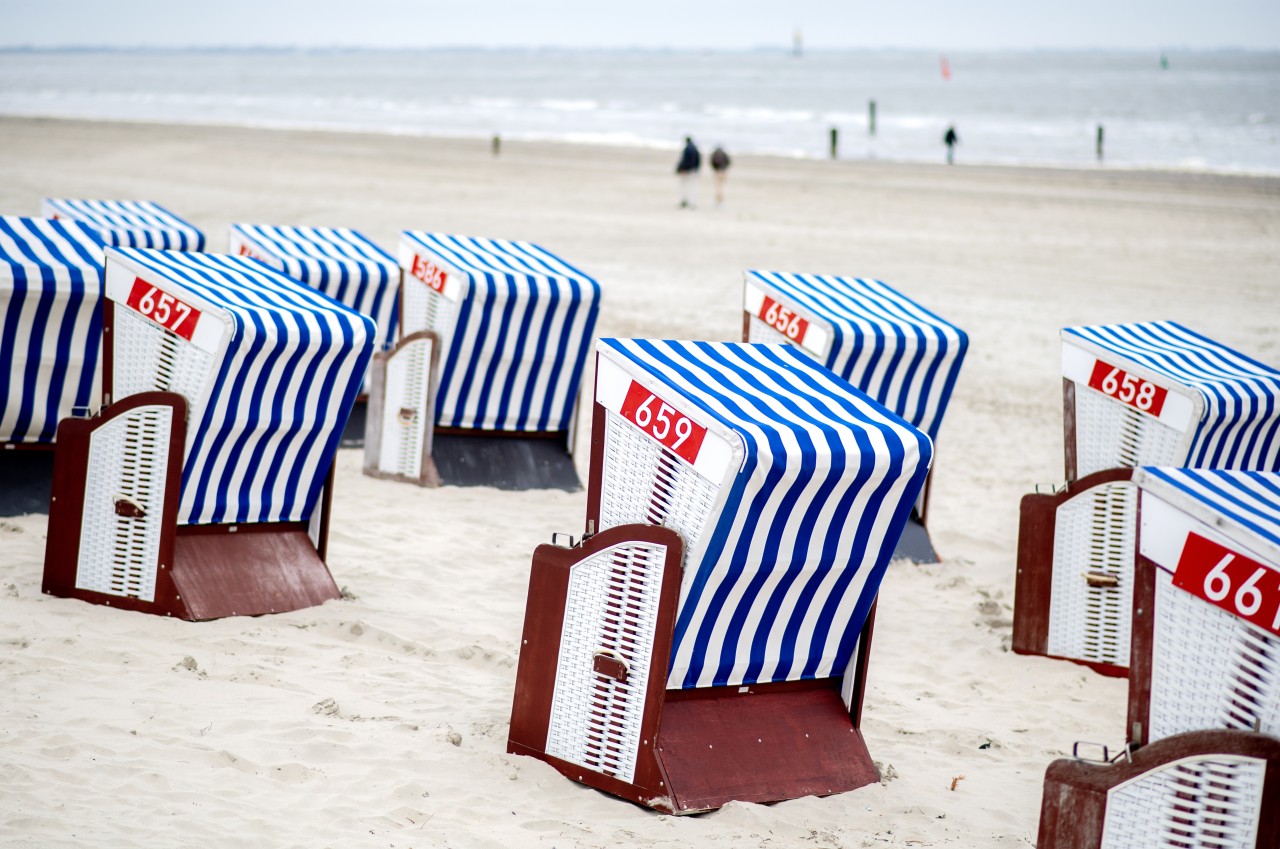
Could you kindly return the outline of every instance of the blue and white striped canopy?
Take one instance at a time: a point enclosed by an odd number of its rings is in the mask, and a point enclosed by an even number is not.
[[[184,524],[305,521],[316,503],[371,356],[374,329],[372,321],[307,286],[243,257],[119,248],[108,250],[107,293],[119,313],[138,278],[201,312],[193,336],[211,349],[215,356],[201,396],[191,399],[179,521]]]
[[[763,311],[757,295],[753,299],[752,288],[802,315],[809,323],[820,325],[795,341],[823,364],[935,439],[968,347],[968,334],[884,283],[869,279],[753,270],[745,273],[746,307],[754,316]]]
[[[1072,327],[1062,330],[1063,342],[1082,341],[1112,355],[1117,365],[1134,364],[1168,385],[1175,384],[1203,400],[1203,410],[1184,464],[1189,467],[1280,471],[1280,372],[1171,321]]]
[[[256,258],[288,276],[308,284],[351,308],[372,318],[377,326],[376,350],[387,350],[396,338],[398,315],[398,293],[400,270],[396,259],[359,232],[345,228],[266,226],[234,223],[231,227],[231,253]]]
[[[601,290],[596,280],[543,248],[531,243],[410,231],[403,234],[401,263],[405,270],[405,286],[424,285],[411,275],[413,255],[431,260],[463,283],[455,293],[446,289],[444,296],[456,300],[456,322],[441,334],[440,378],[436,405],[438,426],[471,429],[528,432],[567,431],[597,319]]]
[[[1154,493],[1166,501],[1174,503],[1215,529],[1239,540],[1250,548],[1270,557],[1272,563],[1280,565],[1280,473],[1232,470],[1143,467],[1136,472],[1134,480],[1143,489]]]
[[[109,245],[188,251],[203,251],[206,237],[199,229],[160,205],[149,201],[82,200],[45,198],[41,214],[51,218],[64,218],[79,221],[96,229],[104,242]]]
[[[100,391],[99,355],[102,337],[100,306],[103,288],[103,245],[94,231],[76,222],[0,216],[0,442],[25,443],[53,443],[58,421],[72,414],[73,409],[97,407]]]
[[[601,339],[601,369],[618,367],[669,400],[679,413],[723,434],[729,451],[717,500],[699,538],[686,540],[686,562],[668,686],[688,688],[843,676],[892,554],[933,459],[930,438],[791,345]]]

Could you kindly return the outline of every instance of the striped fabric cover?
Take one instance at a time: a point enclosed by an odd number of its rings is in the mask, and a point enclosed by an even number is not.
[[[100,375],[98,365],[102,336],[100,304],[103,290],[103,246],[94,231],[76,222],[0,216],[0,442],[25,443],[53,443],[58,421],[72,414],[74,408],[96,407],[100,399]]]
[[[1118,325],[1070,327],[1062,331],[1064,341],[1080,339],[1185,387],[1202,398],[1205,406],[1184,465],[1192,467],[1280,471],[1280,372],[1173,322],[1164,321]]]
[[[395,340],[398,320],[398,291],[400,272],[396,259],[359,232],[344,228],[296,227],[232,224],[231,229],[231,252],[259,259],[288,276],[308,284],[358,312],[371,317],[377,326],[375,350],[387,350]]]
[[[1280,564],[1280,473],[1230,470],[1142,467],[1135,474],[1135,482],[1143,489],[1181,507],[1196,518],[1230,536],[1238,539],[1249,548],[1268,557],[1273,563]]]
[[[307,521],[323,485],[370,358],[374,329],[372,321],[326,296],[249,258],[120,248],[108,251],[108,293],[119,310],[126,309],[112,279],[118,259],[128,262],[126,284],[136,274],[148,283],[164,282],[169,290],[224,327],[215,363],[216,375],[191,405],[179,515],[180,524]]]
[[[42,207],[42,214],[51,218],[65,218],[82,222],[96,229],[105,243],[109,245],[188,251],[202,251],[205,246],[205,236],[199,229],[160,205],[149,201],[80,200],[45,198]]]
[[[403,234],[401,261],[405,287],[426,285],[412,275],[414,254],[421,256],[456,274],[462,285],[454,295],[457,302],[456,320],[451,328],[441,328],[440,375],[437,396],[437,425],[446,427],[523,432],[551,432],[568,430],[598,314],[601,290],[597,281],[545,249],[531,243],[410,231]],[[405,326],[406,333],[423,328]]]
[[[926,433],[935,440],[968,347],[968,334],[881,281],[857,278],[751,270],[745,273],[746,289],[754,287],[789,307],[801,309],[809,321],[819,320],[827,333],[808,336],[800,343],[823,364]]]
[[[718,504],[699,540],[689,541],[668,686],[686,688],[843,676],[890,558],[933,458],[929,438],[790,345],[601,339],[600,355],[684,399],[683,413],[720,426],[738,437]]]

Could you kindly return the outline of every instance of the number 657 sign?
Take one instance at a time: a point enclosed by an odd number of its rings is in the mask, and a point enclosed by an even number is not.
[[[127,306],[176,334],[190,341],[201,316],[201,311],[138,277],[134,282],[126,300]]]

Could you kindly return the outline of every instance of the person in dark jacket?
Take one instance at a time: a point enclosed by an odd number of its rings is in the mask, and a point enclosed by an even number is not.
[[[958,136],[953,125],[948,127],[944,135],[943,140],[947,150],[947,164],[953,164],[954,148],[959,141]]]
[[[680,208],[692,207],[696,202],[697,177],[701,164],[701,155],[691,137],[686,137],[684,147],[676,167],[676,172],[680,185]]]
[[[721,145],[717,146],[711,155],[710,162],[714,179],[716,205],[722,204],[724,199],[724,188],[727,177],[727,172],[731,162],[730,158]]]

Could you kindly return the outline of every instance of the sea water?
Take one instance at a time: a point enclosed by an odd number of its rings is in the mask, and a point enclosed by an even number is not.
[[[974,52],[942,56],[928,51],[810,51],[799,57],[783,51],[521,50],[438,50],[0,51],[0,114],[118,120],[329,129],[476,138],[560,140],[674,149],[687,134],[704,146],[723,144],[728,150],[805,157],[829,157],[832,128],[837,131],[839,158],[942,162],[942,133],[953,124],[959,136],[957,162],[1099,167],[1097,129],[1103,128],[1102,167],[1137,167],[1280,174],[1280,52]],[[870,102],[875,101],[875,133],[870,126]]]

